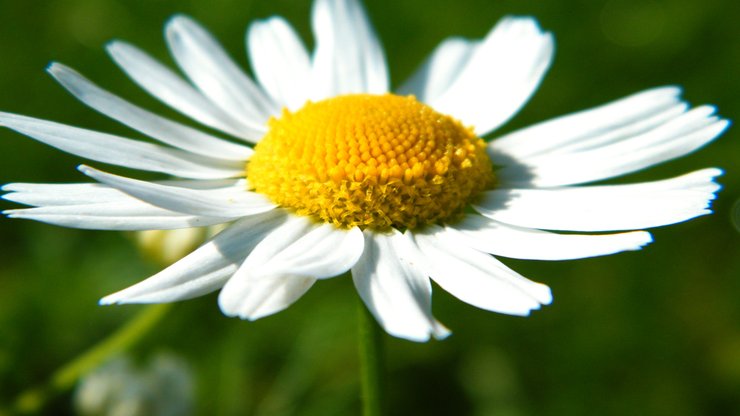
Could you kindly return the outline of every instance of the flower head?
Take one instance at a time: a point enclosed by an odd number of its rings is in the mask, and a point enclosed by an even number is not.
[[[481,41],[451,38],[441,43],[413,76],[392,94],[383,49],[357,0],[316,0],[312,14],[316,48],[311,56],[289,24],[277,16],[250,25],[247,40],[255,81],[243,72],[205,29],[186,16],[174,16],[166,26],[166,41],[186,80],[136,47],[118,40],[107,45],[111,57],[136,83],[158,99],[197,122],[223,133],[227,140],[157,115],[106,91],[66,66],[52,63],[48,71],[81,102],[155,140],[155,144],[2,112],[0,124],[67,152],[99,162],[169,175],[176,179],[144,181],[111,174],[83,165],[80,170],[99,183],[6,185],[4,198],[34,207],[5,211],[9,217],[27,218],[70,227],[119,230],[163,230],[228,223],[228,227],[187,256],[148,279],[102,299],[102,304],[168,302],[186,299],[219,290],[219,305],[225,314],[251,320],[276,313],[299,299],[316,281],[350,272],[359,295],[386,331],[395,336],[418,341],[444,337],[450,332],[431,315],[431,280],[466,303],[488,310],[520,316],[551,302],[550,288],[522,277],[492,256],[545,260],[577,259],[639,249],[651,241],[650,233],[638,230],[684,221],[710,212],[708,206],[719,186],[712,180],[722,172],[712,168],[661,181],[619,185],[582,185],[636,171],[690,153],[717,137],[728,125],[710,105],[689,109],[676,87],[655,88],[588,110],[547,121],[486,142],[482,138],[512,117],[537,88],[553,57],[553,38],[530,17],[505,17]]]

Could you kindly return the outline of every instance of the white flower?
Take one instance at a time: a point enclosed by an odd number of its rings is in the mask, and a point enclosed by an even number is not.
[[[134,46],[117,40],[107,46],[112,59],[140,86],[169,106],[206,126],[249,143],[260,143],[256,148],[223,139],[156,115],[106,91],[62,64],[52,64],[48,71],[69,91],[88,106],[160,142],[153,144],[13,114],[0,113],[1,124],[59,149],[94,161],[175,176],[179,180],[141,181],[83,166],[79,169],[99,184],[6,184],[4,198],[34,207],[6,211],[6,215],[79,228],[121,230],[171,229],[229,223],[229,227],[189,255],[150,278],[101,300],[102,304],[172,302],[220,290],[219,304],[224,314],[252,320],[284,310],[319,280],[350,271],[360,297],[390,335],[417,341],[444,337],[450,332],[431,315],[431,280],[464,302],[488,310],[520,316],[551,302],[550,288],[520,276],[489,254],[522,259],[557,260],[584,258],[638,249],[652,240],[645,230],[596,235],[591,232],[637,230],[680,222],[709,213],[708,206],[719,186],[712,180],[722,172],[712,168],[661,181],[623,185],[577,185],[620,176],[690,153],[717,137],[728,125],[710,105],[689,109],[676,87],[654,88],[596,108],[547,121],[484,143],[480,138],[509,120],[536,90],[553,56],[553,38],[529,17],[505,17],[481,40],[447,39],[406,83],[392,96],[382,47],[357,0],[317,0],[312,13],[317,48],[311,56],[289,24],[277,16],[250,25],[247,42],[256,82],[246,76],[209,33],[187,16],[174,16],[166,26],[167,44],[187,81]]]

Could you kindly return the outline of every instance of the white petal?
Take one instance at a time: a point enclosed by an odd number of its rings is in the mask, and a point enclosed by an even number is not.
[[[225,285],[219,296],[219,303],[222,310],[226,315],[240,317],[244,319],[255,319],[283,309],[299,298],[313,283],[315,279],[335,276],[348,270],[357,260],[362,252],[363,240],[361,232],[357,229],[347,230],[339,230],[329,224],[315,224],[309,219],[305,217],[292,216],[256,246],[234,276]],[[256,290],[256,296],[250,293]]]
[[[428,102],[436,110],[460,119],[464,124],[473,126],[477,134],[484,135],[504,123],[520,109],[537,88],[551,62],[554,49],[554,42],[551,34],[542,31],[534,19],[525,17],[506,17],[496,25],[476,49],[456,79],[445,93]]]
[[[205,179],[226,178],[243,175],[244,166],[242,162],[227,161],[191,154],[178,149],[173,149],[107,134],[24,116],[0,112],[0,124],[5,126],[46,144],[75,155],[105,163],[141,170],[165,173],[186,178]]]
[[[51,184],[19,183],[12,183],[2,186],[2,190],[10,193],[2,195],[3,199],[27,205],[40,206],[56,206],[125,201],[132,199],[127,194],[101,184],[89,183]]]
[[[285,248],[257,269],[253,270],[254,274],[276,275],[283,274],[306,275],[318,278],[326,278],[333,277],[345,272],[357,261],[363,250],[363,240],[361,231],[356,227],[349,230],[337,229],[334,225],[325,223],[315,227],[310,231]]]
[[[101,209],[89,214],[74,213],[70,214],[43,214],[35,211],[41,208],[20,209],[22,210],[3,211],[10,218],[17,218],[38,221],[63,227],[78,228],[89,230],[143,231],[148,230],[172,230],[181,228],[202,227],[219,224],[228,221],[228,219],[175,213],[166,216],[159,212],[154,215],[146,215],[140,212],[130,216],[119,214],[112,214]],[[48,212],[53,210],[44,210]]]
[[[429,279],[414,264],[408,253],[412,249],[406,236],[393,229],[390,235],[364,230],[365,242],[363,254],[352,268],[352,276],[356,289],[366,305],[386,332],[394,336],[418,342],[427,341],[431,335],[439,339],[449,336],[449,331],[431,315],[431,297],[432,289]]]
[[[437,226],[432,226],[423,232],[413,232],[414,239],[425,259],[423,266],[434,281],[438,283],[442,288],[461,300],[479,308],[512,315],[528,315],[531,310],[537,309],[543,304],[549,304],[552,300],[551,291],[547,286],[528,280],[507,267],[492,256],[459,244],[454,240],[444,239],[440,233],[442,229]]]
[[[68,205],[46,206],[23,209],[13,209],[4,211],[4,213],[10,215],[27,213],[30,214],[35,213],[41,215],[69,215],[92,216],[96,215],[103,216],[141,216],[154,217],[158,216],[167,217],[176,215],[181,216],[181,213],[166,210],[146,203],[128,196],[128,200],[124,200],[111,202],[91,203],[85,203],[74,205]],[[228,221],[228,218],[222,218],[222,220]]]
[[[383,50],[361,5],[358,0],[318,0],[314,2],[312,21],[312,26],[316,41],[316,49],[313,59],[314,81],[314,99],[321,99],[343,94],[356,93],[384,93],[388,91],[388,73]]]
[[[120,190],[130,195],[156,206],[169,210],[186,214],[233,218],[261,213],[274,209],[275,205],[262,195],[239,188],[232,188],[230,192],[191,189],[182,187],[166,185],[133,179],[107,173],[83,165],[79,167],[80,171],[98,181]]]
[[[461,221],[447,226],[444,232],[440,232],[440,238],[457,238],[460,242],[478,250],[488,253],[512,258],[542,260],[560,260],[575,259],[606,255],[629,250],[637,250],[652,241],[650,234],[643,231],[604,235],[557,234],[530,228],[518,227],[498,222],[479,215],[468,215]]]
[[[54,63],[49,66],[48,71],[71,93],[84,103],[96,110],[126,125],[162,142],[196,154],[217,158],[244,162],[254,152],[251,148],[226,141],[164,118],[134,105],[102,89],[75,71],[61,64]]]
[[[169,47],[177,63],[193,83],[216,105],[233,117],[247,122],[253,127],[263,126],[271,115],[278,115],[280,110],[259,87],[255,85],[227,54],[213,36],[193,20],[183,15],[175,15],[166,26],[166,36]]]
[[[445,40],[439,45],[421,66],[399,89],[399,94],[403,95],[414,94],[419,101],[428,103],[433,102],[441,95],[445,93],[458,77],[480,42],[454,37]]]
[[[501,189],[485,192],[483,199],[473,206],[484,215],[498,221],[524,227],[558,230],[591,231],[628,230],[655,227],[685,221],[694,217],[711,213],[708,206],[720,186],[713,181],[714,177],[721,175],[722,170],[709,168],[666,180],[636,184],[570,187],[543,189]]]
[[[159,100],[185,115],[203,124],[251,142],[256,142],[266,133],[266,126],[253,126],[243,121],[238,117],[232,117],[216,106],[176,74],[143,51],[130,44],[120,41],[113,41],[107,45],[107,51],[118,65],[139,85]]]
[[[251,276],[276,275],[299,275],[317,278],[329,278],[340,274],[350,269],[361,255],[364,243],[361,231],[357,228],[346,230],[338,229],[334,225],[325,223],[317,224],[306,217],[293,216],[277,231],[264,240],[247,259],[245,266]]]
[[[75,183],[53,184],[31,183],[12,183],[1,186],[1,190],[9,192],[1,197],[5,199],[27,205],[42,206],[74,205],[109,202],[123,202],[132,200],[132,197],[125,193],[105,185],[97,183]],[[246,189],[247,185],[244,179],[222,180],[170,181],[159,181],[155,182],[163,185],[176,186],[194,189],[202,189],[219,190],[227,192],[236,187]]]
[[[232,305],[227,299],[228,290],[234,290],[226,287],[220,292],[219,303],[222,312],[228,316],[237,316],[243,319],[254,320],[282,311],[299,299],[302,295],[306,293],[315,282],[315,278],[303,276],[285,275],[267,276],[245,280],[236,305]],[[239,278],[240,270],[233,277]]]
[[[522,160],[545,154],[562,153],[564,148],[570,148],[575,145],[580,149],[594,146],[594,144],[608,143],[628,135],[646,131],[661,123],[666,118],[653,118],[673,109],[684,109],[688,106],[680,100],[681,89],[677,87],[659,87],[637,93],[597,107],[577,112],[533,125],[513,132],[498,138],[490,143],[492,157],[498,154],[503,154],[507,157]]]
[[[25,204],[39,206],[36,208],[7,210],[3,213],[12,218],[30,219],[67,227],[90,229],[123,230],[135,230],[172,229],[214,225],[230,221],[230,218],[183,214],[157,207],[132,197],[120,191],[98,184],[30,184],[18,183],[3,186],[3,190],[11,192],[2,196],[3,199]],[[217,183],[219,187],[213,189],[219,189],[223,183]]]
[[[531,132],[524,130],[505,137],[503,142],[495,141],[488,148],[494,162],[505,167],[497,172],[500,181],[507,186],[540,187],[560,186],[594,181],[624,175],[692,152],[719,136],[730,123],[713,115],[715,108],[703,105],[686,112],[686,103],[676,102],[677,89],[666,88],[647,92],[589,112],[569,116],[533,127]],[[582,120],[582,127],[573,129],[574,135],[561,133]],[[555,141],[552,145],[533,138],[552,137]]]
[[[129,303],[151,303],[168,302],[187,299],[205,294],[218,289],[237,269],[247,255],[268,233],[285,219],[285,215],[279,210],[242,219],[233,224],[195,251],[157,274],[135,285],[101,299],[100,304]]]
[[[254,73],[262,86],[273,97],[275,102],[292,110],[296,110],[303,106],[309,97],[311,66],[309,55],[300,39],[291,26],[283,19],[279,17],[273,17],[262,21],[255,22],[250,26],[247,37],[247,43]]]

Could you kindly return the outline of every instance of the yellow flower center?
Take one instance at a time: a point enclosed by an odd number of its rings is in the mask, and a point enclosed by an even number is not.
[[[389,228],[412,228],[448,219],[461,211],[475,196],[493,184],[492,166],[483,141],[457,120],[437,112],[410,96],[357,94],[340,96],[314,103],[310,102],[294,113],[284,109],[280,119],[270,119],[268,133],[256,147],[255,152],[246,167],[250,187],[282,206],[304,215],[345,228],[356,226],[380,230]]]

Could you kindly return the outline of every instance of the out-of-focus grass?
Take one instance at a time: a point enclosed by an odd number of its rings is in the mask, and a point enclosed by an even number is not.
[[[542,415],[631,414],[654,415],[730,414],[740,408],[740,234],[731,226],[731,207],[740,197],[740,144],[733,128],[721,140],[694,154],[624,179],[631,181],[662,178],[707,166],[719,166],[727,170],[713,216],[654,231],[656,242],[641,252],[562,263],[505,261],[524,274],[552,286],[556,302],[528,319],[497,315],[472,308],[436,289],[435,312],[455,333],[447,341],[418,344],[387,338],[390,396],[392,414]],[[690,103],[716,103],[722,115],[735,120],[740,112],[740,48],[735,3],[729,0],[498,1],[474,0],[441,3],[379,0],[366,4],[387,51],[395,86],[399,84],[440,40],[451,35],[481,37],[504,14],[533,14],[556,36],[557,52],[554,64],[538,93],[504,131],[611,100],[645,88],[668,84],[681,84]],[[250,324],[221,316],[213,295],[179,304],[133,353],[143,358],[165,348],[186,358],[195,371],[198,413],[213,415],[344,415],[358,412],[354,309],[356,298],[351,282],[345,279],[320,282],[305,298],[283,313]],[[244,66],[243,32],[249,21],[278,13],[288,18],[310,44],[309,1],[83,1],[0,1],[0,109],[138,137],[76,102],[42,71],[51,59],[71,65],[98,83],[146,107],[183,120],[134,86],[107,58],[101,46],[111,38],[127,39],[170,63],[161,35],[162,22],[174,12],[187,12],[209,27]],[[0,295],[0,403],[8,405],[21,391],[44,382],[55,370],[123,324],[139,307],[97,307],[96,299],[158,270],[141,259],[124,234],[66,229],[18,220],[1,219]],[[58,182],[86,180],[73,167],[82,161],[5,130],[0,130],[0,181]],[[72,414],[69,395],[62,395],[44,410],[50,414]]]

